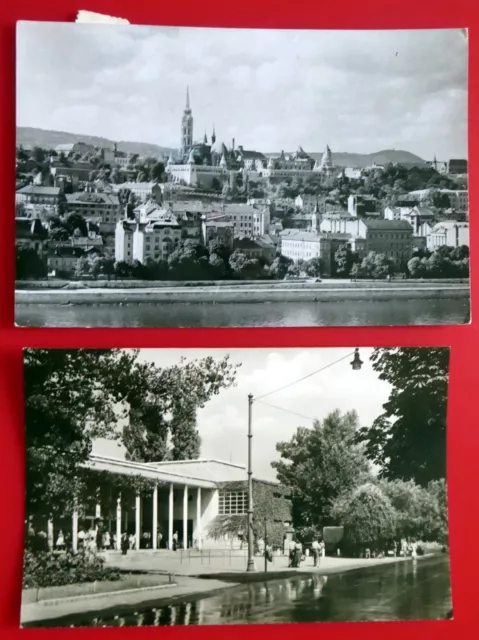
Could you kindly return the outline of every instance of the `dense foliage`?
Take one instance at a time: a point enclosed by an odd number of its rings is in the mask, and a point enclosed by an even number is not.
[[[353,412],[342,414],[337,410],[327,416],[322,422],[316,421],[311,429],[300,427],[289,442],[279,442],[276,447],[281,459],[273,463],[279,481],[290,490],[293,508],[293,520],[296,527],[334,524],[334,518],[331,511],[335,500],[339,495],[363,483],[369,472],[368,462],[364,455],[362,446],[355,443],[356,432],[359,426],[357,413]]]
[[[373,368],[379,374],[379,378],[389,383],[392,387],[388,401],[383,406],[383,412],[370,427],[360,428],[358,440],[366,445],[366,454],[380,469],[380,476],[389,479],[413,480],[424,487],[432,480],[446,478],[446,416],[449,361],[449,348],[381,348],[374,351],[372,357]]]
[[[465,278],[469,277],[469,247],[465,246],[453,247],[444,246],[439,247],[434,253],[427,252],[414,256],[408,263],[408,270],[413,278]]]
[[[80,554],[41,552],[33,553],[27,549],[24,554],[22,588],[40,588],[99,581],[118,581],[121,576],[118,570],[105,567],[103,559],[91,554]]]
[[[28,515],[42,515],[50,517],[70,512],[86,490],[83,467],[89,456],[94,438],[103,437],[122,441],[131,459],[147,461],[190,458],[197,455],[199,440],[196,424],[196,411],[223,388],[233,385],[237,369],[226,358],[218,361],[210,357],[165,368],[139,360],[137,352],[124,350],[92,350],[26,349],[24,357],[25,409],[27,471],[26,507]]]

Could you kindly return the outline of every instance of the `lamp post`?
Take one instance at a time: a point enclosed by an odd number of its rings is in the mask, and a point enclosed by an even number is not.
[[[252,477],[253,473],[252,468],[252,407],[254,399],[251,393],[248,396],[248,469],[247,473],[248,477],[248,500],[247,523],[248,531],[247,535],[248,549],[248,553],[247,572],[253,572],[256,570],[254,562],[254,547],[253,524],[253,486]],[[362,368],[363,362],[360,357],[358,348],[354,348],[353,359],[350,364],[354,372]],[[267,559],[265,554],[265,572],[267,569]],[[266,546],[266,520],[265,522],[265,548]],[[269,394],[274,393],[282,389],[278,389]],[[309,374],[308,377],[315,374]],[[320,369],[317,373],[324,369]],[[327,367],[332,366],[333,363]]]
[[[250,572],[255,571],[254,556],[253,558],[254,551],[253,526],[253,503],[252,470],[252,413],[253,395],[249,393],[248,398],[248,504],[247,531],[248,539],[248,556],[247,571]]]

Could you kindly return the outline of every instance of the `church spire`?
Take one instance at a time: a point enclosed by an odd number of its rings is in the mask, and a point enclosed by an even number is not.
[[[213,123],[213,128],[211,140],[212,140],[212,144],[214,144],[216,140],[215,127]]]
[[[187,85],[186,92],[186,110],[188,110],[190,109],[189,92],[189,85]]]
[[[203,141],[204,144],[206,145],[208,141],[207,139],[207,135],[205,130]]]

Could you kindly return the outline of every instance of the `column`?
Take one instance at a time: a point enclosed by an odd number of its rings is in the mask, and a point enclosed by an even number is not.
[[[76,508],[77,507],[75,507],[72,514],[72,549],[73,553],[77,553],[78,549],[78,512]]]
[[[196,514],[196,528],[197,546],[200,551],[202,548],[202,539],[201,516],[201,487],[198,487],[197,491]]]
[[[184,486],[183,505],[183,548],[186,549],[188,545],[188,486],[186,485]]]
[[[140,550],[140,533],[141,525],[140,520],[141,500],[140,495],[137,495],[135,499],[135,544],[136,550]]]
[[[168,525],[168,548],[171,550],[173,547],[173,521],[174,493],[173,484],[170,484],[169,497],[169,502]]]
[[[152,500],[153,498],[152,527],[152,546],[153,550],[157,550],[157,534],[158,512],[158,487],[156,483],[154,486]]]
[[[54,536],[53,521],[49,518],[47,525],[47,536],[48,546],[50,550],[54,550]]]
[[[122,512],[121,507],[121,494],[117,497],[116,516],[116,550],[119,551],[121,550],[121,536],[122,532],[121,527]]]

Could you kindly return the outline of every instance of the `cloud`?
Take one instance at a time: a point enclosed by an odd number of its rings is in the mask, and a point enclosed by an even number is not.
[[[407,149],[424,157],[465,157],[467,145],[467,43],[459,30],[363,31],[313,31],[175,28],[47,23],[20,23],[18,28],[17,75],[17,124],[109,137],[118,140],[133,139],[177,147],[186,87],[189,83],[197,139],[215,123],[220,139],[235,136],[238,144],[264,151],[291,150],[301,144],[311,151],[321,151],[328,142],[335,151],[370,152],[386,147]]]

